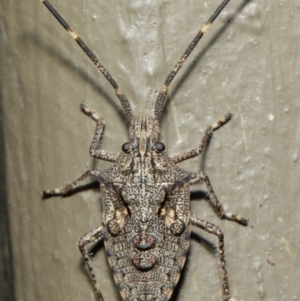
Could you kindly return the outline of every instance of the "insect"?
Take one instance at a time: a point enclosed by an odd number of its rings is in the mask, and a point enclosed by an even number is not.
[[[207,175],[201,172],[190,173],[178,168],[178,163],[200,155],[206,148],[214,132],[231,119],[232,114],[228,113],[213,125],[205,126],[203,137],[198,146],[170,157],[166,153],[164,144],[159,140],[160,130],[160,122],[169,85],[206,31],[228,3],[230,0],[224,0],[197,34],[173,69],[168,75],[158,94],[154,110],[154,116],[142,115],[134,116],[128,99],[114,79],[94,54],[51,5],[47,0],[41,0],[60,23],[69,33],[112,86],[123,107],[129,127],[129,141],[122,144],[122,152],[115,153],[99,149],[98,145],[104,132],[105,122],[97,113],[82,103],[81,110],[96,122],[96,128],[90,151],[92,157],[114,163],[109,169],[103,171],[96,169],[89,170],[76,180],[63,188],[43,191],[44,197],[63,196],[73,192],[80,182],[91,176],[99,180],[102,196],[103,210],[102,223],[99,227],[83,235],[79,241],[79,248],[84,258],[92,279],[97,300],[104,300],[96,278],[91,258],[85,248],[87,244],[103,239],[109,262],[117,285],[124,301],[168,301],[178,281],[185,261],[190,241],[191,226],[195,226],[218,237],[217,253],[222,275],[222,284],[223,300],[231,300],[224,251],[224,240],[222,231],[219,227],[207,221],[191,216],[189,208],[190,192],[190,185],[199,182],[205,182],[211,198],[211,203],[219,217],[247,225],[248,221],[241,216],[226,212],[217,197]]]

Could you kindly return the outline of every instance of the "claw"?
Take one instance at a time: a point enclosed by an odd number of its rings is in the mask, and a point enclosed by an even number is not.
[[[85,104],[80,104],[80,107],[83,112],[94,120],[97,121],[100,119],[98,115],[95,111],[91,111]]]
[[[63,194],[61,190],[62,189],[57,189],[58,188],[54,189],[47,189],[42,192],[42,198],[45,199],[49,198],[53,196],[61,196]]]

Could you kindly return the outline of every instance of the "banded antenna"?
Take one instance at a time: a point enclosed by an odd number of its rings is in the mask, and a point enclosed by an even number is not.
[[[47,0],[41,0],[48,9],[52,14],[67,31],[73,38],[90,59],[94,63],[98,69],[105,77],[114,89],[123,107],[128,123],[131,124],[133,119],[133,113],[128,99],[123,90],[121,90],[119,86],[111,75],[104,66],[95,55],[84,42],[73,30]],[[186,60],[194,49],[207,30],[225,7],[231,0],[224,0],[219,6],[200,30],[189,45],[177,63],[174,68],[168,75],[157,97],[155,105],[154,114],[155,119],[159,122],[161,118],[166,96],[167,95],[169,86],[178,72],[181,68]]]
[[[99,60],[95,55],[84,42],[72,29],[67,23],[53,7],[47,0],[41,0],[48,9],[52,14],[74,39],[80,47],[86,54],[93,63],[95,64],[98,69],[104,76],[115,90],[116,94],[120,101],[123,107],[126,117],[127,121],[131,124],[133,117],[133,113],[128,99],[124,92],[120,88],[116,81]]]
[[[166,95],[167,95],[169,86],[178,72],[181,68],[186,60],[194,49],[195,47],[211,25],[221,12],[230,1],[231,0],[224,0],[211,16],[197,34],[184,52],[172,71],[168,75],[159,93],[155,104],[155,108],[154,112],[156,120],[160,121],[165,101]]]

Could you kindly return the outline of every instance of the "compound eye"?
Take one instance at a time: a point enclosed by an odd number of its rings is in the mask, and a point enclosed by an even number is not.
[[[154,145],[155,151],[159,152],[163,152],[165,150],[165,146],[162,142],[158,142]]]
[[[131,149],[131,145],[130,142],[127,142],[123,144],[122,147],[122,151],[125,153],[129,153]]]

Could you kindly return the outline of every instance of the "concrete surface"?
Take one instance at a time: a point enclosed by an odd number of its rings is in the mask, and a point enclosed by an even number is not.
[[[230,110],[234,116],[231,122],[215,133],[205,157],[188,161],[180,166],[190,171],[202,170],[207,173],[220,200],[227,209],[250,219],[249,227],[245,228],[234,223],[220,220],[204,200],[196,201],[197,191],[206,191],[204,186],[195,186],[191,208],[192,214],[213,222],[223,229],[232,295],[239,301],[257,300],[278,301],[300,300],[299,282],[300,264],[299,215],[300,211],[299,192],[300,104],[299,100],[300,48],[300,9],[298,0],[248,1],[232,0],[197,47],[172,84],[162,123],[162,138],[171,154],[198,145],[205,124],[214,122]],[[16,301],[95,300],[90,282],[77,247],[78,238],[101,223],[101,208],[100,195],[97,189],[91,189],[64,199],[58,198],[42,201],[40,193],[43,189],[63,186],[90,168],[104,169],[111,165],[106,162],[97,162],[89,157],[88,149],[94,132],[94,123],[79,110],[79,104],[83,102],[103,116],[107,125],[102,145],[103,149],[118,151],[127,139],[127,125],[118,100],[109,84],[90,62],[72,39],[39,1],[2,1],[1,5],[1,82],[5,147],[5,167],[14,268]],[[168,74],[196,33],[221,1],[165,1],[151,0],[107,1],[53,0],[51,2],[106,66],[129,97],[136,113],[152,111],[158,90]],[[221,290],[217,264],[211,246],[216,239],[195,229],[186,266],[173,300],[221,300]],[[121,300],[110,273],[104,250],[100,248],[95,260],[105,300]]]

